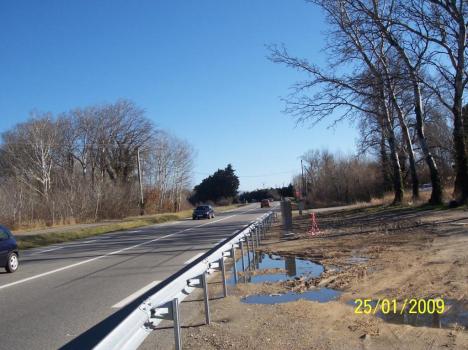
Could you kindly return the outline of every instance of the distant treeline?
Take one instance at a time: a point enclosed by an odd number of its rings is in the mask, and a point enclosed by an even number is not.
[[[294,197],[295,193],[294,192],[294,188],[292,184],[288,186],[284,187],[272,188],[258,189],[253,191],[245,192],[239,195],[239,202],[246,202],[244,201],[250,202],[253,200],[257,201],[261,201],[263,199],[273,198],[275,200],[279,200],[285,197]]]

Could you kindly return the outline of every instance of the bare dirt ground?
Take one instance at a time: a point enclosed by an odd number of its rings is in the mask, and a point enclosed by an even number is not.
[[[230,297],[211,301],[212,323],[209,327],[191,323],[188,316],[183,331],[183,347],[194,349],[468,349],[468,332],[465,328],[468,311],[468,210],[429,210],[373,207],[318,214],[318,221],[321,231],[320,235],[311,237],[306,234],[309,224],[308,216],[296,217],[293,232],[297,233],[295,240],[280,240],[281,227],[276,226],[261,248],[265,251],[283,255],[294,255],[324,264],[325,271],[319,278],[267,284],[240,284],[229,289]],[[454,319],[442,328],[424,327],[390,323],[374,315],[355,314],[353,301],[357,298],[387,298],[402,301],[406,298],[431,298],[440,297],[454,306],[448,306],[446,312],[457,313],[461,318]],[[245,296],[260,293],[281,293],[289,290],[304,291],[318,286],[336,289],[343,292],[337,300],[324,303],[302,300],[284,304],[266,305],[244,304],[240,299]],[[203,318],[202,310],[199,306],[192,314],[192,318],[198,319]],[[212,293],[219,293],[219,285],[214,284]]]

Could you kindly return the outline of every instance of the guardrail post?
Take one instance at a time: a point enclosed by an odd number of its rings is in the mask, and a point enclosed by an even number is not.
[[[201,279],[202,277],[202,283],[204,291],[204,296],[205,316],[205,321],[206,325],[209,325],[211,322],[210,316],[209,299],[208,283],[207,282],[206,273],[203,273]]]
[[[242,266],[242,270],[244,274],[245,277],[245,270],[244,253],[244,244],[243,240],[240,240],[241,257]]]
[[[231,254],[233,261],[233,267],[234,279],[234,283],[236,284],[238,283],[237,268],[236,263],[235,250],[235,246],[233,245],[231,249]]]
[[[182,348],[181,339],[181,335],[180,318],[179,303],[178,298],[176,298],[172,300],[172,316],[174,324],[175,347],[176,350],[181,350]]]
[[[245,236],[247,247],[247,253],[248,265],[248,269],[251,270],[251,264],[250,249],[249,236],[247,235]]]
[[[225,298],[227,295],[226,275],[224,259],[223,256],[220,260],[220,264],[222,277],[223,289],[223,294]]]
[[[257,228],[254,228],[251,233],[252,244],[254,251],[257,247],[256,230],[256,229]]]
[[[256,254],[255,239],[253,231],[251,231],[249,236],[251,244],[252,252],[252,267],[255,271],[256,265],[255,267]]]
[[[256,235],[255,233],[256,237],[257,248],[259,248],[260,244],[260,229],[259,231],[258,227],[256,227]]]

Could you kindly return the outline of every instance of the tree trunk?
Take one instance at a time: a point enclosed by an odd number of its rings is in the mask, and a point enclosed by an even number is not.
[[[459,203],[467,202],[468,198],[468,184],[467,155],[464,131],[463,121],[459,114],[458,110],[459,106],[454,106],[453,115],[454,113],[454,127],[453,134],[454,138],[455,160],[455,171],[456,175],[454,192],[454,196]]]
[[[412,80],[414,93],[416,122],[416,129],[419,141],[427,164],[429,168],[432,186],[432,190],[431,197],[428,203],[435,205],[442,203],[442,185],[439,172],[436,164],[428,145],[424,130],[423,112],[422,105],[421,93],[419,84],[416,77],[413,72],[412,76]]]
[[[386,142],[385,127],[384,127],[381,122],[381,130],[380,149],[380,153],[382,173],[383,185],[384,192],[390,191],[392,188],[392,181],[391,176],[389,173],[389,161],[387,152],[386,147]]]
[[[465,77],[465,53],[466,27],[464,21],[459,21],[459,28],[457,60],[458,65],[455,77],[455,88],[453,108],[452,110],[454,118],[454,128],[453,132],[454,138],[455,162],[456,170],[456,176],[454,188],[454,196],[459,203],[463,203],[468,202],[468,170],[467,147],[466,131],[467,127],[464,123],[468,118],[463,116],[463,94],[464,90],[463,81]]]
[[[392,89],[390,89],[392,101],[397,113],[398,118],[402,133],[409,159],[410,171],[412,183],[412,196],[413,200],[419,199],[419,181],[416,168],[416,163],[411,139],[409,129],[403,115],[403,113],[397,101]]]
[[[396,144],[396,140],[394,131],[392,127],[390,119],[387,114],[385,118],[385,122],[388,135],[388,139],[390,150],[390,155],[392,164],[393,176],[394,199],[393,204],[397,205],[402,203],[404,194],[402,177],[401,170]]]
[[[394,199],[393,204],[397,205],[402,203],[404,194],[403,182],[401,168],[399,160],[397,147],[396,140],[392,119],[390,118],[390,114],[387,102],[387,97],[385,93],[385,90],[383,81],[380,81],[379,88],[379,96],[381,105],[382,121],[386,135],[387,135],[390,151],[390,157],[392,166],[393,178],[392,176],[393,183],[394,195]]]
[[[442,185],[439,172],[437,166],[428,146],[424,131],[424,123],[422,102],[419,79],[416,68],[412,64],[405,50],[393,36],[389,33],[387,28],[378,20],[377,23],[391,45],[396,49],[408,70],[410,77],[411,83],[413,86],[414,104],[416,119],[416,129],[418,137],[424,156],[426,162],[428,166],[430,173],[432,185],[432,194],[429,203],[434,204],[442,204]]]

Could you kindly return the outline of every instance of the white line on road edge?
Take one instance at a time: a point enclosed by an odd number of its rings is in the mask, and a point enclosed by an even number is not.
[[[184,265],[190,264],[190,263],[194,261],[198,258],[204,254],[204,252],[202,252],[194,256],[185,262],[184,261]]]
[[[140,289],[116,304],[111,307],[113,308],[121,308],[125,306],[130,303],[161,282],[162,281],[154,281]]]
[[[0,285],[0,290],[20,284],[43,277],[59,272],[66,270],[91,262],[98,260],[105,257],[114,255],[135,248],[166,238],[197,228],[221,221],[222,221],[240,214],[243,214],[258,208],[253,208],[246,211],[242,212],[238,214],[231,215],[223,218],[200,225],[192,227],[157,238],[150,240],[131,246],[112,252],[76,263],[59,268],[26,278],[10,283],[4,285]]]
[[[56,247],[51,249],[43,250],[36,252],[34,253],[38,254],[45,253],[45,252],[49,252],[57,250],[64,248],[63,246],[59,247]]]

